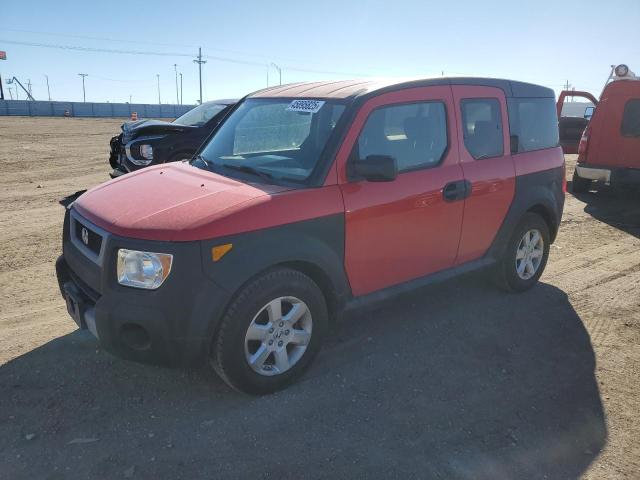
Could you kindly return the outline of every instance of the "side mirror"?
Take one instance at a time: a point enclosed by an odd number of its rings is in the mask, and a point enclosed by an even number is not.
[[[590,106],[588,107],[586,107],[584,113],[583,118],[590,120],[593,115],[595,108],[596,107]]]
[[[389,155],[369,155],[363,160],[354,161],[352,171],[355,176],[363,178],[367,181],[374,182],[385,182],[395,180],[398,174],[397,160]]]

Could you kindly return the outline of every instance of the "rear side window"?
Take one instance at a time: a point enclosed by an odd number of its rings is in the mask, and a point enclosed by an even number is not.
[[[621,129],[622,136],[640,136],[640,99],[632,99],[626,102],[623,115]]]
[[[387,155],[395,158],[400,172],[435,166],[440,162],[448,146],[446,120],[446,110],[443,102],[422,102],[411,104],[404,104],[378,108],[371,113],[358,139],[358,158],[364,162],[369,155]]]
[[[555,147],[559,145],[558,121],[555,103],[553,98],[509,98],[508,103],[510,130],[512,138],[512,153],[518,153]],[[517,139],[517,145],[513,142]]]
[[[493,157],[502,156],[504,152],[503,143],[503,133],[500,104],[497,99],[485,98],[480,99],[462,99],[461,106],[463,125],[463,135],[465,147],[476,160]]]

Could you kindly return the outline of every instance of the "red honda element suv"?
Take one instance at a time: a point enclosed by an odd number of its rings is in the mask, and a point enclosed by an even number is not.
[[[190,162],[159,165],[115,179],[89,191],[67,207],[63,236],[63,254],[56,263],[59,283],[71,315],[81,328],[88,328],[106,350],[134,360],[187,364],[209,360],[221,377],[235,389],[251,393],[267,393],[281,388],[303,373],[321,347],[329,322],[342,311],[473,270],[490,267],[508,291],[522,291],[534,286],[542,273],[558,229],[564,202],[564,161],[558,138],[558,124],[552,89],[506,80],[474,78],[438,78],[402,82],[346,81],[306,83],[269,88],[242,98]]]

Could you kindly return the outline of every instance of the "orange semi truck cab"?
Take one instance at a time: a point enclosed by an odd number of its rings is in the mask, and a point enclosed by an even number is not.
[[[612,71],[598,101],[588,92],[562,92],[558,100],[557,106],[560,124],[560,139],[565,153],[578,153],[577,165],[573,178],[573,192],[587,192],[595,181],[608,183],[612,185],[640,185],[640,79],[625,65],[617,65]],[[573,150],[571,124],[583,119],[570,119],[560,116],[564,100],[568,96],[578,96],[587,98],[595,107],[592,112],[586,111],[584,117],[584,127],[577,149]]]

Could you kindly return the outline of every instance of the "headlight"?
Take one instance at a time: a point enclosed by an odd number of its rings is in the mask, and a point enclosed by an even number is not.
[[[153,159],[153,149],[151,145],[147,144],[127,144],[125,148],[128,159],[134,164],[140,166],[145,166],[151,163]]]
[[[132,287],[153,290],[159,288],[170,273],[172,263],[173,255],[167,254],[138,251],[125,249],[119,249],[117,261],[117,276],[119,284]]]
[[[141,144],[139,148],[140,156],[144,158],[149,160],[153,160],[153,149],[151,145],[147,144]]]

